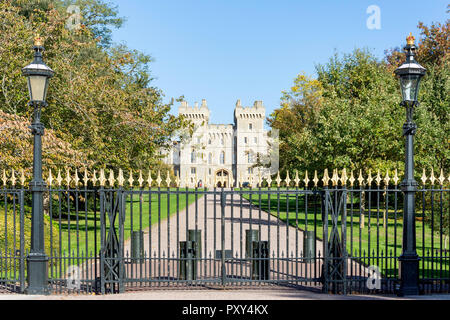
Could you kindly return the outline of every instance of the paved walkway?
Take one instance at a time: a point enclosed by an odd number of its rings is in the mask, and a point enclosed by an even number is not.
[[[252,264],[246,256],[246,230],[259,230],[260,240],[268,241],[270,246],[269,261],[270,279],[285,281],[299,281],[304,285],[318,286],[317,282],[311,282],[320,278],[322,265],[323,242],[316,239],[316,259],[309,261],[303,259],[303,232],[253,205],[238,194],[227,194],[224,216],[221,216],[220,191],[216,194],[205,194],[183,210],[156,224],[144,230],[144,248],[147,259],[145,263],[138,263],[126,264],[127,278],[132,279],[147,278],[151,277],[156,280],[169,280],[179,278],[178,243],[187,239],[188,230],[201,230],[201,257],[197,265],[197,279],[201,280],[208,279],[220,279],[222,270],[221,256],[222,242],[226,251],[227,259],[232,256],[234,260],[227,260],[226,267],[226,272],[229,279],[247,280],[256,275],[252,271]],[[359,273],[363,275],[368,272],[358,264],[352,263],[353,274]],[[131,249],[131,243],[129,239],[124,245],[126,257],[130,255]],[[304,213],[298,216],[299,220],[305,218]],[[272,200],[276,202],[276,194]],[[310,282],[301,282],[305,279]]]
[[[413,296],[401,298],[393,295],[334,295],[324,294],[307,290],[283,289],[258,290],[248,289],[246,290],[159,290],[136,292],[131,292],[122,294],[110,295],[59,295],[45,296],[9,295],[0,295],[0,300],[417,300],[450,300],[450,294],[434,295]]]
[[[176,255],[178,241],[186,241],[187,231],[194,229],[201,230],[202,236],[202,257],[214,256],[216,250],[221,250],[222,223],[221,218],[220,194],[215,195],[209,194],[201,197],[185,209],[153,226],[144,230],[144,241],[145,251],[160,257],[170,255]],[[278,257],[300,257],[303,249],[303,232],[294,227],[288,225],[284,222],[252,205],[246,200],[236,194],[227,196],[224,218],[225,249],[232,251],[234,257],[245,257],[245,231],[251,229],[260,231],[260,240],[269,241],[271,256]],[[317,241],[317,253],[322,251],[322,241]],[[125,244],[125,252],[131,250],[130,239]],[[151,244],[148,243],[151,232]]]

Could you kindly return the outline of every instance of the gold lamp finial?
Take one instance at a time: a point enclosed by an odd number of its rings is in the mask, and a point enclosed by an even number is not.
[[[414,45],[415,38],[412,34],[411,31],[409,35],[406,39],[407,40],[407,44],[409,45]]]
[[[35,42],[34,43],[35,46],[42,46],[42,40],[39,34],[38,33],[34,39]]]

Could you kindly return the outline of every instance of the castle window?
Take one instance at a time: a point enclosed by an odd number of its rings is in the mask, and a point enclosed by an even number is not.
[[[221,138],[221,144],[224,145],[224,138]]]
[[[191,163],[195,163],[196,161],[196,152],[193,150],[192,149],[191,156]]]
[[[253,155],[250,151],[248,154],[248,163],[252,163],[253,161]]]
[[[191,174],[196,174],[196,168],[195,167],[191,167]]]
[[[208,159],[208,163],[211,164],[212,164],[212,153],[209,153]]]
[[[220,157],[220,164],[225,164],[225,153],[223,152],[221,152]]]
[[[253,124],[251,123],[249,123],[249,130],[252,130],[253,128]]]
[[[254,143],[257,144],[257,137],[254,137]]]
[[[250,167],[248,169],[248,174],[253,174],[253,169],[254,168]]]
[[[247,137],[244,137],[244,143],[247,144],[248,142],[248,141]]]
[[[208,141],[208,144],[212,144],[210,143],[212,142],[210,138]]]

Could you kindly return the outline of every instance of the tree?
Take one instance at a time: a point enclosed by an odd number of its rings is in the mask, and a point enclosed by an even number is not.
[[[54,9],[58,10],[60,14],[67,18],[73,13],[67,12],[70,5],[77,6],[80,10],[80,22],[92,32],[93,37],[99,40],[99,44],[103,47],[110,47],[112,43],[111,35],[112,33],[111,28],[120,28],[123,24],[125,20],[123,17],[118,17],[118,8],[112,4],[101,0],[12,0],[11,4],[19,9],[19,13],[29,19],[37,12],[41,12],[48,13]]]
[[[269,118],[269,123],[274,123],[280,131],[280,137],[286,147],[280,149],[280,159],[286,158],[283,154],[287,148],[294,156],[294,161],[284,169],[317,170],[334,167],[355,169],[392,168],[397,167],[402,157],[397,152],[400,148],[400,130],[395,131],[391,128],[401,128],[402,111],[398,106],[399,99],[395,80],[381,63],[376,60],[371,53],[365,50],[356,50],[351,54],[340,56],[336,54],[327,64],[316,66],[318,78],[304,81],[302,86],[295,85],[289,93],[283,95],[282,103],[286,102],[286,96],[301,97],[289,105],[284,105]],[[284,126],[279,124],[287,114],[291,117]]]
[[[300,73],[290,91],[282,92],[281,105],[267,120],[271,126],[280,130],[280,162],[282,170],[321,170],[332,167],[356,169],[389,170],[397,169],[403,171],[404,151],[404,143],[401,130],[405,118],[404,109],[399,106],[400,98],[400,87],[393,71],[405,60],[405,54],[398,49],[387,51],[385,61],[379,61],[369,51],[358,49],[350,54],[340,55],[336,54],[325,64],[316,66],[317,79],[309,78]],[[427,68],[427,74],[422,81],[419,99],[421,104],[415,109],[415,120],[419,128],[415,139],[415,160],[418,168],[448,169],[450,165],[449,135],[450,131],[450,104],[448,93],[450,88],[449,47],[449,21],[444,24],[433,24],[429,28],[420,23],[421,39],[418,44],[418,55],[417,60]]]
[[[415,120],[418,126],[415,148],[417,156],[416,163],[419,167],[430,168],[445,169],[450,168],[450,97],[447,95],[450,90],[450,56],[449,52],[450,44],[450,22],[448,19],[445,24],[435,23],[428,27],[421,22],[417,25],[421,32],[421,36],[418,44],[417,59],[427,70],[427,74],[422,81],[420,95],[420,106],[416,108],[415,116]],[[405,53],[396,48],[387,52],[386,56],[387,66],[388,70],[392,71],[405,61]]]
[[[24,169],[24,173],[27,177],[31,177],[31,171],[33,159],[33,138],[29,128],[30,123],[26,118],[6,113],[0,110],[0,168],[7,168],[17,170]],[[52,129],[47,129],[43,138],[43,162],[46,169],[55,169],[65,167],[71,167],[78,168],[91,165],[82,152],[73,149],[70,144],[58,138]]]
[[[124,169],[149,167],[159,162],[158,150],[162,147],[166,146],[177,130],[186,126],[186,121],[181,117],[176,117],[169,114],[171,104],[164,104],[162,100],[163,94],[161,90],[153,86],[149,66],[151,57],[122,46],[101,47],[92,30],[83,25],[78,30],[68,30],[65,26],[67,14],[51,7],[47,9],[34,9],[28,16],[23,14],[22,7],[14,6],[12,0],[0,2],[0,31],[2,35],[0,42],[0,110],[10,114],[24,117],[30,122],[31,110],[27,105],[28,97],[25,80],[20,69],[32,59],[31,45],[35,34],[39,33],[44,39],[44,60],[56,73],[49,84],[48,105],[43,111],[42,120],[46,127],[52,130],[57,138],[70,143],[73,149],[82,153],[94,167],[120,167]]]

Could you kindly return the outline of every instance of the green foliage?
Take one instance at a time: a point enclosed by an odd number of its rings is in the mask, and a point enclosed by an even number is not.
[[[19,259],[20,255],[16,255],[16,250],[20,250],[20,216],[17,208],[15,213],[11,210],[7,210],[6,215],[4,208],[0,207],[2,214],[0,214],[0,251],[3,256],[11,257],[15,256]],[[45,231],[44,236],[44,249],[46,254],[50,256],[50,249],[59,251],[59,243],[56,237],[50,238],[50,228],[52,228],[53,235],[59,234],[57,226],[51,225],[49,216],[44,216],[44,227]],[[30,251],[31,241],[31,209],[26,206],[25,211],[23,228],[24,236],[23,240],[24,242],[24,250],[23,254],[26,258],[26,253]],[[4,259],[0,264],[1,268],[0,267],[1,272],[14,272],[14,267],[17,273],[20,267],[17,259],[17,264],[14,266],[14,263],[9,263],[13,260],[8,260]]]
[[[293,97],[293,102],[276,111],[269,120],[280,132],[281,141],[280,146],[281,159],[289,157],[293,160],[282,169],[317,170],[326,168],[345,167],[353,169],[386,168],[391,169],[397,167],[402,159],[401,146],[401,129],[403,118],[403,111],[398,107],[399,99],[396,81],[383,65],[374,58],[371,53],[365,50],[356,50],[351,54],[340,56],[336,55],[325,65],[317,66],[318,78],[306,80],[315,88],[312,98],[310,88],[295,86],[288,95]],[[289,112],[289,121],[282,119]],[[282,155],[287,151],[289,156]],[[286,101],[285,95],[281,101]]]
[[[275,110],[268,120],[271,126],[280,130],[280,165],[283,170],[297,169],[301,171],[308,171],[347,167],[351,169],[394,170],[402,171],[404,158],[404,141],[402,135],[402,126],[405,120],[405,110],[398,105],[401,99],[399,84],[392,72],[405,60],[405,55],[397,50],[391,50],[386,57],[386,61],[378,61],[370,51],[357,49],[350,54],[334,55],[326,64],[316,66],[317,79],[309,78],[300,73],[289,91],[283,92],[280,109]],[[415,148],[415,159],[417,167],[437,170],[450,168],[450,150],[449,146],[450,120],[450,104],[448,93],[450,88],[449,47],[449,21],[444,25],[437,24],[429,27],[419,24],[422,34],[422,39],[418,45],[418,59],[427,69],[427,73],[422,82],[419,98],[421,105],[416,108],[415,121],[418,126]]]
[[[54,9],[58,11],[62,16],[68,17],[71,13],[66,12],[70,5],[74,5],[80,8],[81,23],[90,30],[94,38],[99,39],[99,44],[103,47],[107,47],[111,46],[111,33],[112,35],[111,27],[120,28],[123,24],[125,20],[123,17],[118,17],[118,11],[117,7],[110,3],[102,0],[11,0],[11,4],[19,9],[19,13],[28,19],[37,14],[45,20],[45,14],[50,12]]]
[[[90,13],[77,30],[68,30],[65,25],[69,14],[65,11],[65,1],[51,1],[47,6],[36,0],[29,2],[8,0],[0,3],[0,31],[2,35],[0,42],[0,109],[6,113],[23,117],[30,122],[31,110],[27,105],[28,97],[26,81],[21,74],[21,68],[32,60],[33,53],[31,49],[34,36],[38,32],[44,40],[44,60],[57,73],[51,80],[47,98],[48,106],[43,110],[42,119],[46,128],[51,129],[56,138],[70,143],[71,150],[82,153],[82,165],[95,167],[124,168],[147,168],[159,163],[158,150],[166,145],[175,132],[187,124],[183,119],[169,114],[171,104],[164,104],[162,100],[163,94],[158,88],[153,87],[150,72],[151,57],[122,45],[105,47],[97,38],[100,33],[103,39],[107,39],[109,25],[120,26],[122,20],[116,20],[117,10],[99,0],[87,0],[75,2]],[[55,166],[72,165],[73,161],[69,163],[62,159]],[[0,147],[0,159],[4,159],[3,154],[6,150]],[[58,149],[45,150],[49,153],[58,154]],[[44,161],[50,155],[44,154]]]
[[[383,172],[398,169],[401,176],[404,166],[404,139],[402,135],[402,126],[405,120],[405,111],[399,104],[401,98],[399,85],[393,71],[405,61],[405,54],[398,49],[391,50],[387,52],[385,61],[378,61],[370,51],[357,49],[350,54],[334,55],[326,64],[316,66],[317,79],[309,78],[301,74],[295,79],[293,87],[282,95],[280,109],[275,110],[268,120],[269,124],[280,131],[280,166],[283,171],[297,169],[301,172],[307,171],[341,168],[366,171],[370,169],[374,172],[379,169]],[[415,151],[416,177],[418,181],[424,167],[428,173],[432,167],[439,175],[441,170],[448,174],[450,166],[450,99],[448,93],[450,89],[450,24],[447,20],[445,24],[432,24],[429,28],[420,23],[421,39],[418,43],[417,59],[428,71],[422,81],[419,96],[420,105],[416,108],[414,116],[418,129],[415,138]],[[439,231],[442,226],[444,234],[448,234],[449,209],[447,199],[443,199],[442,218],[437,213],[432,214],[430,200],[423,203],[420,198],[416,198],[417,208],[426,208],[425,222]]]

